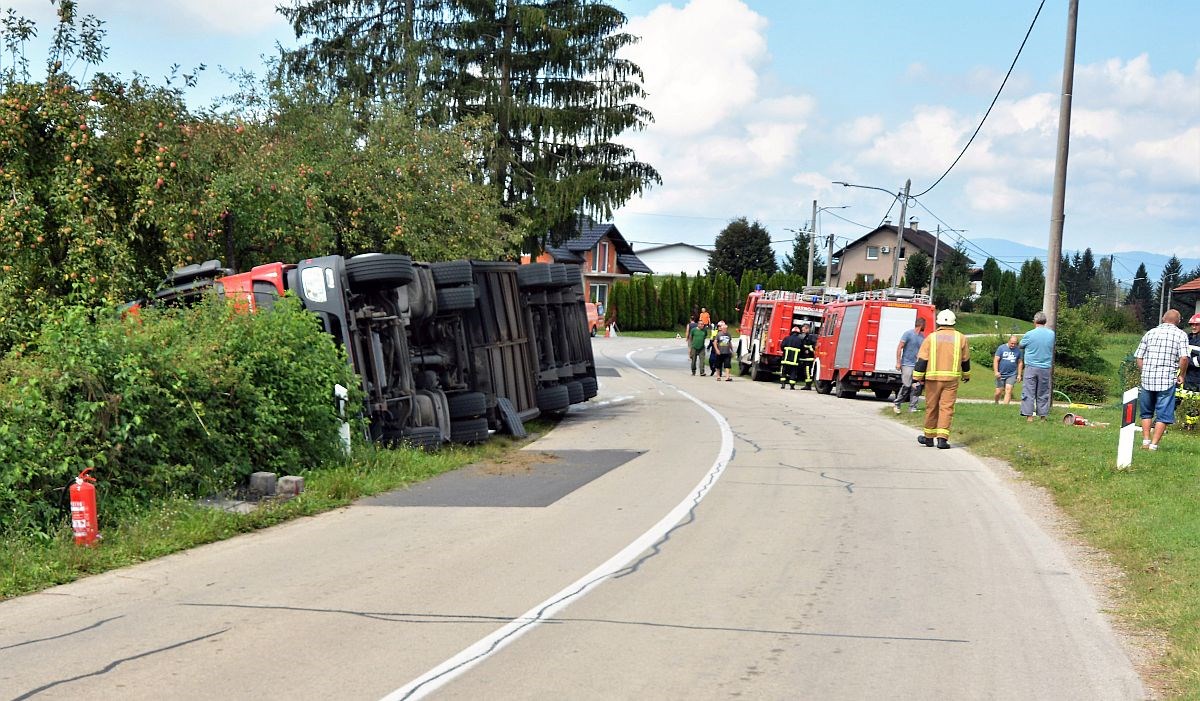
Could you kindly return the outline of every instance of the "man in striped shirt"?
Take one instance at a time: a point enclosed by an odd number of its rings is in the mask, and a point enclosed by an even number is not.
[[[937,330],[924,339],[920,347],[912,376],[914,382],[924,382],[926,397],[926,412],[923,435],[918,437],[918,442],[927,447],[950,448],[948,441],[955,405],[959,381],[966,382],[970,381],[970,351],[967,338],[955,329],[956,319],[954,312],[947,309],[939,312],[936,318]]]
[[[1139,397],[1139,404],[1144,448],[1157,451],[1159,442],[1168,425],[1174,423],[1175,395],[1176,386],[1182,383],[1187,367],[1189,355],[1187,335],[1177,326],[1181,317],[1178,311],[1171,309],[1163,315],[1161,324],[1145,333],[1134,354],[1141,375]],[[1151,434],[1151,420],[1153,416],[1155,423]]]

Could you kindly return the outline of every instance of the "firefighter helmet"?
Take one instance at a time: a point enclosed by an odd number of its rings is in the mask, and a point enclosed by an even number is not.
[[[940,326],[954,326],[956,323],[956,316],[952,310],[947,309],[939,312],[936,317],[936,323]]]
[[[1200,324],[1200,313],[1196,313],[1190,318],[1188,323],[1194,325]]]

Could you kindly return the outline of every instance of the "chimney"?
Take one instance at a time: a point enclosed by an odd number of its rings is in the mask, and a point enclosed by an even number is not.
[[[917,217],[910,217],[908,228],[916,231],[919,227],[919,223]]]
[[[883,220],[883,226],[889,226],[891,225],[891,221],[890,216]]]

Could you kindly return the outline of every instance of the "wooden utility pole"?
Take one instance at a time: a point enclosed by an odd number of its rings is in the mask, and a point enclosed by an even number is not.
[[[813,262],[814,248],[814,241],[817,235],[817,200],[813,199],[813,211],[808,244],[808,252],[807,269],[806,286],[811,286],[813,282],[814,260]]]
[[[1064,227],[1065,189],[1069,144],[1078,7],[1078,0],[1070,0],[1069,4],[1066,43],[1064,61],[1055,175],[1043,305],[1043,309],[1047,316],[1047,327],[1056,328],[1063,231]]]

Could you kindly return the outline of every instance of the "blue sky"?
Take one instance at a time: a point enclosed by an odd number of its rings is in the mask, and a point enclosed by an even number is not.
[[[832,185],[838,179],[897,192],[910,177],[914,194],[927,190],[957,156],[986,111],[1038,8],[1037,0],[891,2],[856,0],[817,3],[794,0],[609,0],[630,17],[629,30],[643,39],[628,55],[643,67],[654,125],[624,139],[661,172],[665,182],[619,210],[613,218],[627,239],[637,242],[710,244],[727,221],[740,215],[767,225],[780,252],[790,249],[791,230],[808,225],[814,198],[823,206],[850,206],[820,215],[820,233],[853,240],[881,221],[895,200],[886,193]],[[1081,0],[1064,238],[1066,250],[1090,247],[1099,252],[1144,251],[1200,258],[1200,31],[1200,3],[1193,0]],[[971,239],[1004,239],[1044,248],[1048,239],[1067,9],[1067,0],[1047,0],[1001,99],[963,160],[909,211],[925,229],[952,227]],[[190,98],[198,104],[228,89],[217,68],[261,70],[260,57],[295,41],[287,25],[272,10],[278,0],[80,0],[81,9],[106,21],[110,56],[103,69],[128,76],[135,70],[158,80],[177,62],[186,70],[202,62],[209,66]],[[42,20],[43,35],[49,30],[46,0],[0,0],[0,6]]]

